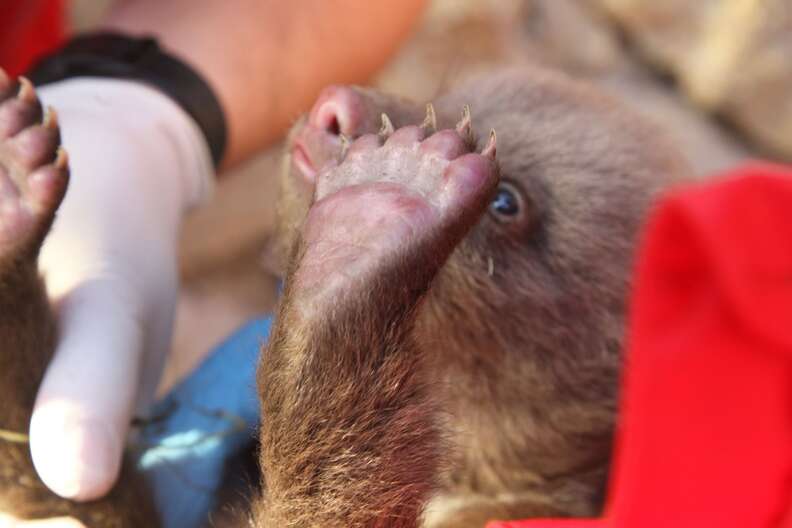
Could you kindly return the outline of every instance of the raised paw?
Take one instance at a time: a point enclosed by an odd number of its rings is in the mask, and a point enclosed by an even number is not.
[[[496,183],[495,157],[496,141],[494,130],[490,134],[489,141],[480,154],[470,152],[474,143],[469,111],[466,107],[457,128],[435,131],[434,108],[428,104],[426,120],[420,125],[408,126],[395,130],[387,115],[382,113],[382,126],[378,134],[367,134],[346,145],[341,163],[331,163],[321,171],[318,177],[315,198],[317,205],[341,191],[343,195],[333,200],[345,200],[347,195],[383,190],[400,194],[408,202],[415,198],[432,214],[444,219],[455,216],[472,205],[471,201],[484,194]],[[370,205],[382,205],[372,197],[376,201]]]
[[[456,129],[434,130],[436,121],[430,104],[424,123],[395,129],[386,115],[382,115],[382,126],[379,134],[367,134],[346,145],[342,161],[328,165],[319,172],[316,182],[315,200],[303,228],[304,253],[298,274],[298,287],[328,290],[355,280],[363,280],[389,261],[405,261],[404,255],[415,255],[417,259],[412,265],[438,268],[483,211],[498,180],[495,133],[491,132],[489,140],[481,153],[472,152],[474,136],[467,107]]]
[[[51,109],[43,110],[33,87],[27,79],[21,78],[15,83],[0,69],[0,263],[20,257],[35,256],[54,218],[55,212],[65,193],[68,177],[68,163],[66,153],[60,146],[60,135],[56,113]]]

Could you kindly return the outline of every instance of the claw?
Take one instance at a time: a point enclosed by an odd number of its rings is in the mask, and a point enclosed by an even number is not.
[[[384,139],[386,139],[395,131],[394,126],[391,121],[387,114],[383,113],[382,112],[381,117],[382,124],[378,134]]]
[[[58,147],[55,161],[54,166],[58,169],[63,170],[67,168],[68,164],[68,155],[66,150],[62,147]]]
[[[468,143],[472,143],[472,129],[470,109],[469,105],[464,105],[461,120],[457,123],[456,128],[457,133]]]
[[[346,155],[351,143],[350,139],[344,134],[339,134],[340,143],[341,145],[341,149],[340,158],[343,159]]]
[[[482,156],[488,157],[494,160],[496,156],[496,134],[494,129],[491,129],[489,138],[486,144],[481,153]]]
[[[437,131],[437,123],[435,110],[432,103],[428,103],[426,106],[426,115],[424,120],[420,126],[426,130],[431,134]]]
[[[31,82],[27,78],[23,77],[19,77],[19,83],[20,85],[17,97],[19,100],[32,103],[36,101],[36,97],[34,88]]]
[[[56,130],[58,126],[58,119],[57,114],[54,108],[48,106],[45,111],[45,114],[43,120],[43,126],[52,130]]]

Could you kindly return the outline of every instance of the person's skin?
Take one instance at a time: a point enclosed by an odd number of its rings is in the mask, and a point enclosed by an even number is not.
[[[128,0],[119,4],[106,19],[104,27],[134,33],[155,34],[162,44],[192,65],[206,78],[218,94],[226,113],[230,140],[224,162],[226,167],[243,160],[281,136],[295,117],[312,103],[321,88],[330,83],[362,82],[380,67],[406,37],[422,12],[428,0],[302,0],[294,2],[275,0],[234,0],[230,2],[211,0]]]
[[[326,84],[363,82],[381,67],[409,34],[428,0],[304,0],[290,3],[277,0],[168,0],[125,0],[112,9],[103,25],[107,29],[157,36],[162,46],[197,69],[216,91],[226,114],[229,140],[223,168],[239,163],[279,138],[295,118],[306,109]],[[109,390],[88,378],[75,383],[73,373],[86,364],[99,365],[110,378],[127,376],[151,390],[158,372],[149,372],[142,348],[148,336],[136,336],[138,345],[111,350],[100,350],[114,340],[99,335],[113,324],[98,325],[92,315],[100,312],[106,319],[116,316],[88,298],[72,308],[66,323],[61,314],[61,332],[65,324],[84,327],[67,333],[79,336],[66,353],[60,345],[42,386],[31,426],[31,443],[35,465],[45,482],[81,482],[80,486],[54,489],[57,493],[78,500],[88,500],[104,495],[117,479],[118,461],[92,453],[120,453],[140,390]],[[112,449],[98,444],[74,453],[64,452],[58,428],[80,427],[86,418],[95,423],[111,424],[117,430],[97,441],[113,443]],[[41,410],[53,401],[79,411],[80,421],[74,423]],[[65,281],[73,290],[97,280],[90,272],[78,269]],[[18,524],[33,527],[74,527],[72,521],[53,520],[48,524]],[[80,235],[65,228],[49,237],[63,239]],[[73,167],[73,179],[103,178],[103,174],[77,174]],[[124,182],[132,186],[140,175],[123,173]],[[69,247],[60,240],[48,240],[47,245]],[[91,479],[81,479],[80,471],[90,471]],[[112,133],[112,115],[107,116],[108,133]],[[80,460],[78,465],[61,463],[57,460]],[[128,365],[138,365],[142,374],[133,371]],[[125,335],[110,336],[120,343]],[[116,306],[124,306],[124,299],[117,299]],[[45,455],[55,449],[57,457]],[[112,165],[112,160],[105,160],[104,166]],[[48,260],[58,262],[58,255]],[[125,215],[117,214],[120,223]],[[68,208],[68,193],[64,205]]]

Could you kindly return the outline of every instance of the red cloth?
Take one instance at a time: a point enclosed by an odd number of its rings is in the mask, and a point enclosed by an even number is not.
[[[622,406],[608,505],[604,519],[491,523],[488,528],[792,528],[792,168],[757,163],[731,172],[726,179],[690,188],[663,200],[650,222],[639,261],[633,305]]]
[[[0,0],[0,51],[0,65],[10,76],[16,76],[22,73],[33,64],[33,62],[44,54],[58,47],[65,39],[65,15],[64,0]]]

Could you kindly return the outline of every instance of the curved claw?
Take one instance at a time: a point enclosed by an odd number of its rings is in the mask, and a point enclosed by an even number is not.
[[[59,147],[56,155],[56,159],[54,163],[55,167],[61,170],[68,168],[68,153],[63,147]]]
[[[426,130],[431,134],[437,131],[437,124],[436,113],[434,107],[432,103],[428,103],[426,106],[426,115],[423,122],[420,126]]]
[[[350,140],[347,136],[343,134],[339,134],[339,138],[341,147],[340,157],[342,160],[345,156],[351,144]]]
[[[482,150],[481,155],[490,158],[494,160],[496,156],[496,144],[497,140],[495,130],[491,129],[489,138],[486,145]]]
[[[468,143],[472,143],[472,126],[470,109],[469,105],[465,104],[463,108],[461,120],[457,123],[456,128],[457,133]]]
[[[19,76],[19,89],[17,94],[17,98],[22,101],[29,102],[35,102],[36,98],[35,91],[32,83],[27,78]]]
[[[57,129],[58,125],[58,119],[56,111],[50,106],[48,106],[45,111],[43,122],[43,126],[52,130]]]
[[[394,126],[391,121],[387,114],[383,113],[382,112],[381,117],[382,124],[378,134],[384,139],[387,139],[395,130]]]

